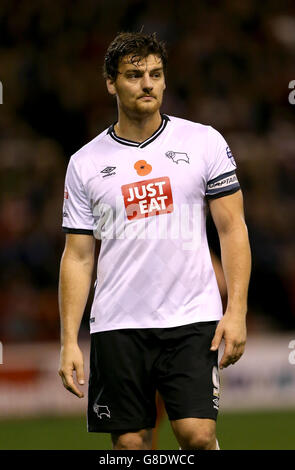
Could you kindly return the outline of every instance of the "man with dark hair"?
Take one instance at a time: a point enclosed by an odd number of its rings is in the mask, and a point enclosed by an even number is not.
[[[84,397],[72,378],[75,369],[79,385],[84,383],[83,358],[77,341],[80,324],[90,288],[94,259],[95,239],[100,240],[96,287],[90,317],[91,349],[88,400],[88,432],[110,432],[114,449],[150,449],[156,418],[155,394],[157,389],[163,399],[172,428],[182,449],[219,449],[215,433],[219,402],[219,369],[235,363],[243,353],[246,340],[246,326],[247,296],[251,259],[241,191],[237,177],[235,160],[224,138],[211,127],[160,113],[164,90],[167,58],[165,46],[157,41],[155,34],[123,33],[117,36],[109,47],[105,58],[104,71],[108,91],[117,101],[118,121],[100,134],[71,157],[66,174],[63,229],[66,233],[66,243],[61,262],[59,292],[62,344],[59,373],[66,388],[79,397]],[[224,315],[206,236],[206,213],[208,205],[219,235],[223,267],[228,291],[227,307]],[[218,368],[218,348],[223,337],[225,349]]]
[[[167,73],[167,53],[165,45],[163,42],[159,42],[156,37],[156,33],[149,35],[144,35],[141,33],[121,33],[113,40],[108,49],[105,58],[103,69],[103,74],[105,79],[111,79],[115,81],[119,72],[118,68],[120,60],[124,57],[129,56],[131,63],[137,63],[139,58],[146,58],[150,54],[158,56],[162,64],[164,75]]]

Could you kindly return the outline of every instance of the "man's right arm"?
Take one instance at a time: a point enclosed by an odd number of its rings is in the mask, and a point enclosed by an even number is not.
[[[77,380],[82,385],[85,381],[84,377],[83,356],[78,344],[78,334],[82,318],[87,301],[91,284],[94,264],[95,243],[95,239],[92,235],[67,234],[65,248],[62,257],[60,266],[59,289],[59,305],[61,328],[61,349],[59,373],[62,379],[65,388],[81,398],[85,395],[78,389],[73,380],[73,371],[76,370]]]

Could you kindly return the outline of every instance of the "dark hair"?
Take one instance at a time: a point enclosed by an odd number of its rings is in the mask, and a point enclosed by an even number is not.
[[[115,80],[118,74],[118,66],[121,59],[127,55],[132,55],[131,63],[137,63],[142,58],[144,58],[151,54],[157,55],[161,58],[163,66],[164,74],[166,73],[167,63],[167,54],[166,47],[164,42],[159,42],[156,37],[156,33],[148,34],[144,34],[141,32],[123,32],[118,34],[108,47],[104,60],[103,73],[105,79],[110,78]]]

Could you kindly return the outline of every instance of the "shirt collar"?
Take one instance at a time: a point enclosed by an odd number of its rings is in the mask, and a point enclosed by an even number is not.
[[[116,123],[112,124],[109,128],[107,134],[109,134],[113,139],[121,144],[134,147],[143,148],[145,147],[155,140],[164,130],[167,125],[168,121],[170,121],[170,119],[167,115],[163,114],[161,114],[162,120],[160,125],[158,129],[148,138],[145,141],[141,142],[137,142],[119,137],[117,136],[115,132],[114,127]]]

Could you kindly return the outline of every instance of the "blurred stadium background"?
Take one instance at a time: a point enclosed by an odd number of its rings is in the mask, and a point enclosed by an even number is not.
[[[295,413],[295,367],[290,342],[295,339],[295,203],[294,199],[295,169],[295,147],[294,142],[295,108],[288,100],[290,81],[295,79],[295,5],[293,1],[208,1],[80,0],[23,0],[0,0],[0,79],[3,85],[3,102],[0,106],[0,157],[1,179],[0,214],[1,263],[0,306],[0,340],[3,346],[3,362],[0,366],[0,449],[111,449],[109,435],[86,434],[86,399],[80,400],[64,389],[57,373],[59,357],[59,316],[57,302],[58,271],[65,237],[61,230],[64,174],[70,155],[116,120],[116,109],[106,90],[101,71],[105,50],[118,31],[138,31],[144,24],[144,32],[157,32],[160,39],[167,41],[169,56],[168,84],[163,112],[214,126],[226,137],[238,163],[238,175],[244,192],[246,216],[253,254],[253,270],[249,293],[248,342],[244,356],[236,365],[222,371],[221,411],[218,422],[218,435],[222,449],[295,449],[294,425]],[[165,417],[158,431],[158,449],[178,449]],[[88,322],[90,298],[82,323],[80,338],[87,365],[89,346]],[[218,255],[219,249],[215,229],[209,219],[208,228],[210,245]]]

